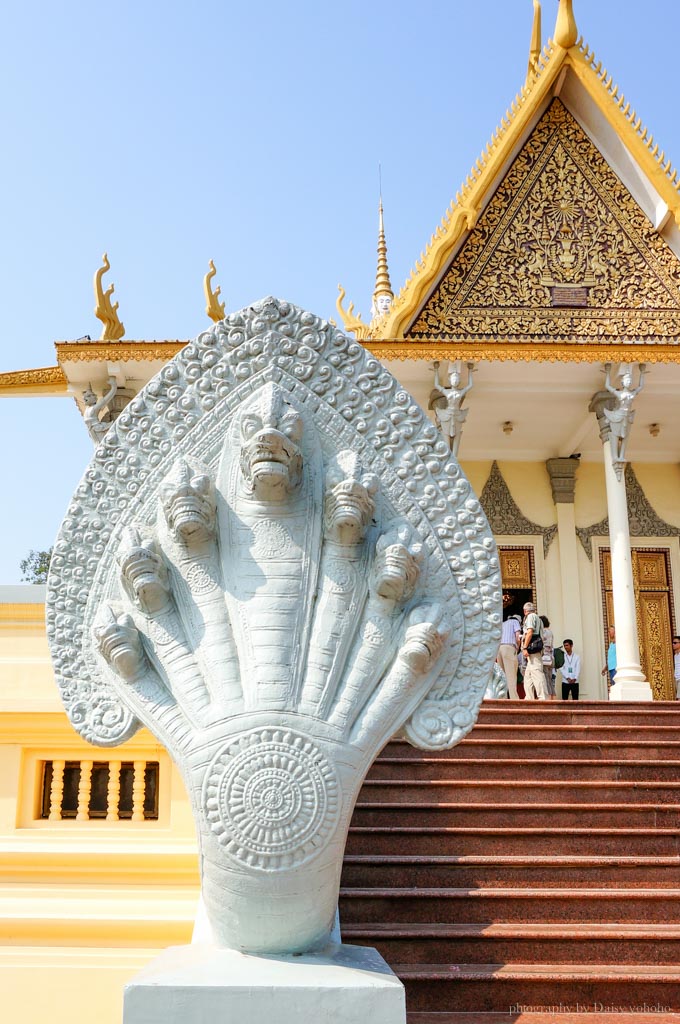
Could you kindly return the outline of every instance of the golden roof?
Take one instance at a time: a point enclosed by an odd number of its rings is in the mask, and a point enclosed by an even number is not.
[[[482,212],[505,175],[516,153],[559,91],[565,72],[570,71],[666,205],[676,224],[680,227],[680,183],[678,174],[606,70],[578,34],[571,0],[560,0],[554,36],[535,60],[530,52],[530,70],[525,84],[514,100],[441,221],[386,316],[361,325],[364,339],[378,342],[382,339],[397,341],[403,338],[465,239],[474,228]],[[356,317],[346,317],[340,309],[346,329],[355,330]],[[533,50],[537,33],[536,17],[540,10],[535,15],[532,45]]]

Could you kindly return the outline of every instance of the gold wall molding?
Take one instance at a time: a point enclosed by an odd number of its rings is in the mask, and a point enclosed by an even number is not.
[[[680,262],[585,133],[559,100],[554,100],[515,160],[474,229],[406,333],[411,338],[461,338],[575,339],[603,344],[608,339],[631,338],[669,341],[680,336]]]
[[[137,361],[168,360],[188,344],[188,341],[175,341],[128,341],[120,343],[108,343],[90,342],[82,344],[67,342],[55,342],[58,363],[74,361]]]
[[[476,341],[427,338],[422,340],[386,340],[365,342],[365,347],[380,361],[417,360],[431,361],[435,360],[545,362],[615,362],[680,363],[680,344],[660,343],[652,341],[630,344],[615,341],[607,342],[573,343],[542,338],[530,343],[514,338],[503,337],[498,339],[486,338]]]
[[[0,603],[0,623],[13,622],[45,624],[45,607],[44,603]]]
[[[50,392],[57,390],[66,390],[67,380],[60,366],[49,367],[0,373],[0,391],[8,390],[36,390],[43,389]]]

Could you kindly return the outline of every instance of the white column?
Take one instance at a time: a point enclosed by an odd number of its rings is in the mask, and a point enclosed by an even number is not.
[[[606,439],[603,444],[611,554],[611,563],[617,663],[615,682],[610,691],[610,700],[625,701],[651,701],[653,697],[651,688],[643,673],[640,662],[632,565],[625,477],[623,473],[618,477],[613,464],[610,440]]]
[[[546,465],[551,481],[553,500],[555,504],[558,530],[561,584],[563,613],[562,617],[563,635],[571,637],[574,641],[576,651],[583,652],[583,639],[580,585],[578,567],[578,557],[574,502],[576,475],[579,464],[579,458],[555,458],[547,461]]]
[[[563,633],[574,640],[575,649],[579,652],[583,652],[583,636],[580,586],[578,568],[578,556],[574,504],[558,503],[556,507],[560,562],[563,610]]]
[[[632,374],[622,380],[622,388],[618,391],[609,385],[609,363],[605,368],[607,372],[607,390],[598,392],[593,396],[589,408],[597,416],[603,448],[610,540],[613,600],[617,663],[615,682],[610,691],[610,700],[625,701],[653,701],[652,690],[641,669],[637,627],[625,475],[625,459],[621,459],[622,449],[615,464],[611,438],[611,418],[605,414],[605,410],[625,411],[627,418],[625,433],[626,439],[633,420],[632,400],[642,387],[645,367],[640,367],[639,388],[632,390]],[[621,399],[622,394],[629,396],[625,404]],[[619,439],[615,438],[615,444],[619,447]]]

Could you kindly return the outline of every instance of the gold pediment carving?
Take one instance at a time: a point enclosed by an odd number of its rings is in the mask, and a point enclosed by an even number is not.
[[[669,341],[680,337],[680,262],[600,153],[562,103],[555,98],[514,161],[476,225],[404,336],[410,339],[475,340],[504,338],[519,341],[564,338],[582,342],[620,339]]]

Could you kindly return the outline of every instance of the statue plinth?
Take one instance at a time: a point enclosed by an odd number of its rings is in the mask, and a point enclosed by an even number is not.
[[[278,1024],[295,1024],[330,1020],[343,1024],[406,1024],[404,987],[375,949],[344,945],[324,954],[294,957],[290,956],[260,957],[207,946],[174,947],[163,952],[126,987],[124,1001],[124,1024],[198,1024],[208,1020]]]

